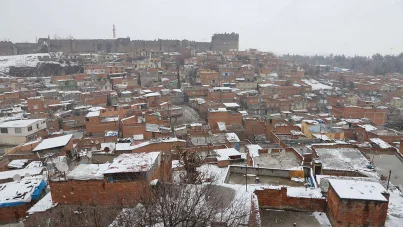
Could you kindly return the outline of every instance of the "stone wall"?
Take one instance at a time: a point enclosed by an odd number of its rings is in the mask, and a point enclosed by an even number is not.
[[[215,34],[212,36],[211,47],[210,49],[214,51],[225,51],[234,50],[232,49],[238,50],[239,48],[239,34],[233,33],[225,33],[223,34]]]
[[[166,39],[150,40],[130,40],[130,38],[106,39],[57,39],[39,38],[37,43],[18,43],[14,44],[9,41],[4,41],[0,42],[0,56],[3,55],[28,54],[36,53],[40,50],[46,50],[50,52],[81,53],[96,52],[119,53],[129,53],[139,49],[172,52],[179,52],[182,47],[190,47],[202,51],[206,51],[210,50],[211,42],[198,42],[186,40],[170,40]],[[231,45],[221,43],[226,38],[220,39],[217,38],[216,42],[218,47],[229,45],[232,48],[238,45],[238,41],[236,40],[231,41]],[[232,37],[228,37],[230,40]]]
[[[14,54],[14,50],[13,43],[9,41],[0,41],[0,56],[5,55],[12,55]]]

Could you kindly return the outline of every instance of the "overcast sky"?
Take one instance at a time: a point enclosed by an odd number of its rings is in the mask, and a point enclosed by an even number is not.
[[[132,39],[186,39],[200,41],[210,41],[212,33],[235,32],[240,33],[240,49],[255,48],[276,53],[321,54],[372,55],[373,53],[396,54],[403,52],[403,0],[255,0],[126,0],[78,0],[1,0],[0,27],[0,40],[7,39],[14,42],[35,42],[35,38],[58,35],[64,37],[71,35],[75,38],[112,38],[112,24],[116,25],[117,37],[128,37]]]

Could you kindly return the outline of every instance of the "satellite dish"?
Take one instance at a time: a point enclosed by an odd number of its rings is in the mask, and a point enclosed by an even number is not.
[[[64,172],[68,171],[68,166],[67,164],[63,162],[60,162],[56,164],[56,167],[59,171]]]
[[[75,147],[74,152],[76,152],[77,154],[78,150],[77,147],[76,149]]]
[[[21,176],[19,174],[15,174],[13,177],[13,180],[16,181],[17,181],[21,180]]]
[[[92,141],[91,139],[91,143],[94,143],[93,139]]]
[[[96,139],[95,144],[99,144],[99,141],[97,140]]]
[[[25,177],[29,177],[32,176],[28,173],[27,173],[23,176]]]
[[[90,158],[92,157],[92,151],[88,151],[87,153],[87,157]]]

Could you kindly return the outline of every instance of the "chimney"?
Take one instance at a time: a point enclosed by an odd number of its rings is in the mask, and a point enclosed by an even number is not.
[[[113,25],[113,39],[117,38],[116,37],[116,32],[115,25]]]

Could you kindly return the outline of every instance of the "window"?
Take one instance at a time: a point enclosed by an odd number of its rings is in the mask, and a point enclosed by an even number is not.
[[[35,109],[38,109],[38,105],[34,105],[33,108],[33,109],[37,110]]]
[[[22,128],[15,128],[15,133],[17,134],[21,134],[22,132]]]
[[[8,128],[2,128],[0,129],[1,133],[8,133]]]
[[[28,129],[28,131],[32,131],[32,126],[29,126]]]
[[[44,108],[47,108],[47,104],[44,104]]]

